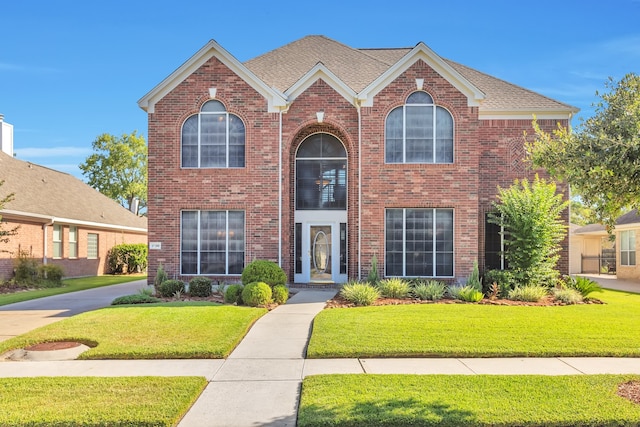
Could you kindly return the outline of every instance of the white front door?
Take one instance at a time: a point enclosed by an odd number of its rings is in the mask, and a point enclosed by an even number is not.
[[[298,258],[297,270],[294,279],[295,283],[314,283],[318,284],[343,283],[347,281],[346,266],[346,225],[344,221],[302,221],[295,231],[301,235],[296,236],[296,242],[300,247],[296,251]]]

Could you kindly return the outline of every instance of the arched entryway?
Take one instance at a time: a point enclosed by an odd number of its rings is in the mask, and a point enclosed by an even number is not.
[[[306,137],[298,147],[295,158],[295,227],[294,231],[295,243],[295,269],[294,282],[299,283],[343,283],[347,281],[347,155],[344,144],[336,137],[327,133],[317,133]]]

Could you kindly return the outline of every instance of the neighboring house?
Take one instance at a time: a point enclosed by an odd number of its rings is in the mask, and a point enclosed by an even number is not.
[[[616,220],[614,233],[615,239],[612,241],[604,226],[599,224],[593,224],[575,229],[570,235],[571,246],[578,250],[582,259],[580,271],[576,271],[572,269],[572,273],[615,273],[619,279],[640,279],[640,267],[636,259],[636,253],[640,248],[640,239],[635,238],[640,232],[640,217],[637,210],[633,210],[621,216]]]
[[[282,265],[292,283],[340,283],[367,276],[375,256],[382,276],[435,277],[450,281],[466,279],[476,259],[482,268],[500,268],[500,231],[485,221],[499,186],[509,187],[515,179],[535,175],[523,161],[526,130],[531,136],[533,115],[547,132],[568,122],[577,109],[441,57],[421,42],[412,48],[356,49],[322,36],[309,36],[243,63],[212,40],[140,100],[138,105],[148,113],[150,278],[161,263],[169,274],[186,280],[197,275],[237,282],[244,266],[255,259],[270,259]],[[568,238],[564,243],[560,268],[565,275],[568,271]]]
[[[105,263],[108,250],[115,245],[123,243],[147,243],[147,220],[132,213],[128,210],[71,175],[16,159],[10,154],[12,150],[5,140],[0,157],[0,179],[5,181],[0,188],[0,199],[14,192],[14,200],[6,204],[1,211],[3,231],[19,226],[17,234],[10,237],[8,244],[0,243],[0,280],[12,278],[15,259],[20,251],[43,263],[61,265],[66,277],[97,275],[105,274]]]

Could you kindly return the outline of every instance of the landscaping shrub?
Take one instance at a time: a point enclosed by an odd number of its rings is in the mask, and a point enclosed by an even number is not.
[[[124,274],[139,273],[145,271],[147,267],[148,245],[141,243],[139,244],[122,244],[114,246],[109,250],[107,257],[107,264],[109,268],[109,272],[113,274]]]
[[[30,256],[30,254],[26,251],[19,251],[15,263],[15,279],[17,283],[30,285],[37,283],[38,273],[38,261]]]
[[[262,282],[267,284],[272,287],[279,285],[286,285],[287,281],[287,277],[283,269],[278,266],[275,262],[264,260],[255,260],[246,266],[243,271],[241,276],[242,284],[246,286],[247,284],[255,282]]]
[[[367,283],[352,282],[352,283],[345,284],[339,294],[348,301],[358,306],[367,306],[373,304],[380,296],[379,290],[371,284]]]
[[[548,288],[538,285],[530,285],[528,286],[523,286],[517,287],[511,290],[508,294],[508,299],[519,301],[533,302],[537,302],[539,301],[548,295]]]
[[[483,299],[484,294],[473,286],[467,285],[462,287],[461,287],[457,293],[457,299],[468,302],[477,302]]]
[[[499,296],[506,297],[511,289],[515,288],[515,279],[512,273],[508,270],[499,270],[495,269],[485,271],[484,276],[484,288],[485,292],[490,291],[493,284],[496,283],[498,286],[499,292]]]
[[[378,282],[377,286],[382,296],[388,298],[406,298],[409,294],[411,289],[409,283],[402,279],[398,278],[388,278]]]
[[[234,284],[227,286],[224,292],[224,299],[225,303],[234,304],[238,304],[238,305],[242,304],[242,296],[243,286],[239,284]]]
[[[144,294],[136,294],[132,295],[128,295],[117,298],[112,301],[111,305],[120,305],[135,304],[152,303],[161,302],[161,300],[152,296]]]
[[[428,300],[435,301],[439,300],[443,298],[446,292],[447,288],[445,284],[436,280],[428,280],[430,281],[416,283],[413,287],[412,292],[418,299],[423,300]]]
[[[48,264],[44,265],[40,265],[38,268],[38,281],[41,286],[48,287],[60,287],[63,285],[62,280],[64,272],[61,266],[53,264]]]
[[[482,284],[481,279],[479,273],[478,264],[477,260],[474,260],[472,271],[467,281],[467,286],[470,286],[478,291],[482,292]]]
[[[242,291],[242,299],[245,304],[252,307],[256,307],[265,306],[272,303],[272,291],[271,287],[267,283],[261,282],[254,282],[246,285]]]
[[[285,304],[287,301],[289,297],[289,291],[287,287],[282,285],[276,285],[278,286],[274,286],[272,294],[273,299],[276,304]]]
[[[566,304],[575,304],[583,302],[583,298],[582,294],[578,291],[574,289],[570,288],[555,288],[553,291],[553,295],[555,299],[560,301]]]
[[[170,298],[174,297],[177,294],[183,294],[185,291],[185,287],[183,282],[179,280],[167,280],[162,282],[157,292],[161,297]]]
[[[596,282],[586,277],[578,276],[576,277],[569,277],[566,282],[566,284],[569,288],[574,289],[580,293],[583,298],[587,298],[590,293],[597,292],[603,292],[601,286]]]
[[[527,179],[518,180],[508,189],[498,188],[499,203],[492,203],[496,211],[489,214],[490,221],[504,229],[505,258],[519,285],[541,285],[552,286],[558,277],[556,266],[560,256],[561,243],[566,234],[566,227],[562,218],[562,213],[568,205],[561,194],[556,194],[556,185],[552,182],[548,183],[537,176],[531,184]]]
[[[161,284],[165,281],[168,280],[168,276],[165,271],[163,266],[162,263],[160,263],[156,272],[156,275],[154,281],[154,286],[157,290]]]
[[[211,279],[204,277],[196,277],[191,279],[189,283],[189,294],[194,297],[208,297],[212,295],[212,290]]]
[[[368,274],[367,281],[369,283],[375,286],[376,285],[378,284],[379,280],[377,261],[377,257],[375,255],[372,257],[371,264],[371,268]]]

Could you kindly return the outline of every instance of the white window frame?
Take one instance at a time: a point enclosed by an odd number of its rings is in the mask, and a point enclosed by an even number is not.
[[[78,226],[69,226],[69,237],[68,241],[69,247],[69,258],[74,259],[78,258]]]
[[[59,224],[53,224],[53,234],[52,238],[53,242],[53,246],[52,251],[53,249],[52,257],[55,259],[61,259],[63,256],[63,226]]]
[[[636,238],[634,230],[625,230],[620,232],[620,265],[625,266],[636,266],[636,253],[635,238]],[[631,256],[633,253],[633,263],[631,263]],[[622,255],[626,255],[626,263],[625,261],[625,257]]]

